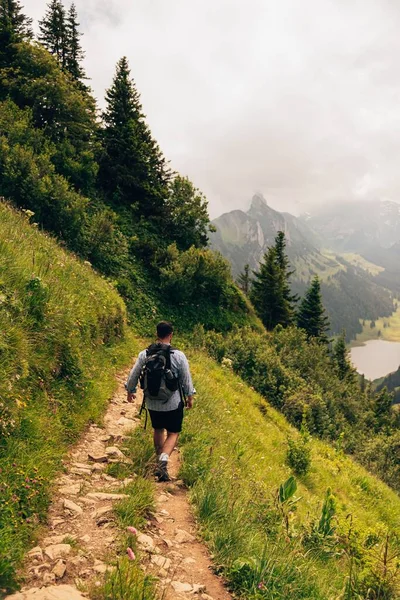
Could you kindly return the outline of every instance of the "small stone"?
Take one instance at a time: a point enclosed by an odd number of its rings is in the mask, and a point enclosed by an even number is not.
[[[195,540],[194,536],[184,530],[178,529],[176,531],[175,541],[180,544],[194,542]]]
[[[27,555],[29,558],[36,559],[43,561],[43,551],[41,547],[39,545],[31,550],[30,550]]]
[[[51,526],[54,528],[61,524],[65,523],[65,519],[57,518],[51,520]]]
[[[205,593],[202,593],[201,595],[201,599],[204,600],[214,600],[214,598]]]
[[[95,463],[107,463],[107,456],[103,453],[98,453],[92,452],[94,453],[88,453],[88,460],[89,460]]]
[[[89,493],[86,497],[90,499],[99,500],[120,500],[125,499],[130,497],[126,494],[116,494],[108,493],[94,492],[93,493]]]
[[[78,476],[86,475],[90,476],[91,474],[91,469],[86,469],[72,468],[71,471],[74,475],[80,475]]]
[[[138,543],[146,550],[154,550],[155,544],[154,545],[154,540],[149,536],[145,534],[138,534],[137,539]]]
[[[76,535],[67,533],[65,533],[60,535],[49,537],[47,537],[43,539],[43,545],[47,547],[53,545],[62,544],[66,538],[69,538],[74,540],[76,539]]]
[[[93,518],[96,519],[105,515],[113,511],[113,506],[111,505],[107,505],[107,506],[100,508],[93,513]]]
[[[167,510],[163,509],[162,508],[159,512],[159,514],[161,514],[163,516],[169,516],[170,514]]]
[[[169,539],[168,538],[164,538],[163,540],[165,544],[166,544],[168,548],[172,548],[174,546],[173,542]]]
[[[171,584],[175,591],[175,592],[180,593],[185,593],[192,592],[193,589],[191,584],[185,582],[173,581],[172,580]]]
[[[65,574],[66,570],[66,562],[62,560],[59,560],[56,564],[52,570],[52,573],[55,575],[56,579],[62,579]]]
[[[186,557],[188,558],[185,558],[183,562],[186,564],[195,564],[196,562],[196,560],[190,557]]]
[[[198,594],[206,592],[206,586],[202,584],[193,584],[193,592],[194,594]]]
[[[103,464],[97,463],[95,463],[92,468],[92,473],[102,473],[104,468],[107,466],[106,463],[101,463]]]
[[[72,466],[78,469],[85,470],[89,470],[91,469],[91,465],[84,463],[76,462],[75,464],[74,462]]]
[[[71,545],[67,544],[55,544],[57,545],[52,545],[48,546],[45,550],[45,554],[50,560],[54,560],[65,557],[66,556],[70,554],[71,550]]]
[[[164,495],[166,494],[161,494],[161,495],[157,497],[156,501],[159,503],[164,503],[168,501],[168,496]]]
[[[72,485],[66,485],[59,488],[59,493],[63,495],[74,495],[74,496],[79,494],[81,490],[81,485],[82,484],[79,483]]]
[[[161,568],[168,570],[171,566],[171,561],[169,558],[159,555],[152,555],[151,560],[152,563]]]
[[[89,506],[93,507],[96,503],[96,501],[92,499],[84,498],[86,497],[81,497],[79,500],[79,501],[88,506]]]
[[[54,573],[45,572],[43,575],[43,583],[46,585],[50,584],[50,585],[55,583],[56,577]]]
[[[107,565],[104,563],[99,562],[92,567],[94,571],[100,574],[105,574],[107,570]]]
[[[85,543],[89,543],[91,539],[89,535],[85,535],[81,537],[80,540]]]
[[[82,514],[83,512],[82,508],[78,505],[72,501],[67,499],[63,499],[63,505],[64,509],[68,510],[76,514]]]

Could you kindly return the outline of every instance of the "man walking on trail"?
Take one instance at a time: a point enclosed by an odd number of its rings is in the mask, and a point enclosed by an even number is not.
[[[184,353],[172,347],[173,327],[171,323],[162,320],[157,326],[157,341],[139,354],[136,362],[130,374],[126,385],[128,402],[132,402],[136,397],[136,391],[139,378],[144,392],[144,402],[149,412],[154,432],[154,444],[156,453],[158,457],[157,473],[159,481],[169,481],[168,466],[169,458],[175,447],[182,428],[184,404],[188,409],[192,408],[195,393],[187,359]]]

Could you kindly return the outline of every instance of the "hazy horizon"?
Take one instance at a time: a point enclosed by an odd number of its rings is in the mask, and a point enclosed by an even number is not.
[[[400,21],[400,5],[391,0],[308,0],[300,5],[296,0],[266,3],[261,0],[249,0],[245,7],[239,0],[199,1],[172,0],[167,4],[161,0],[76,0],[86,54],[85,66],[100,106],[104,105],[104,91],[111,83],[117,60],[124,55],[128,57],[150,127],[172,167],[190,178],[208,196],[211,217],[236,208],[246,210],[254,191],[261,191],[272,208],[297,214],[318,204],[355,199],[365,200],[375,198],[397,201],[400,196],[400,171],[397,166],[397,157],[400,153],[400,68],[397,58],[400,53],[400,39],[397,32]],[[22,0],[26,13],[37,21],[45,12],[46,0]]]

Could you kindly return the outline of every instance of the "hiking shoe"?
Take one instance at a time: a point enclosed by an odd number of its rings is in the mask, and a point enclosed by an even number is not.
[[[159,461],[158,464],[157,471],[158,481],[161,482],[166,482],[171,481],[171,479],[168,473],[168,461]]]

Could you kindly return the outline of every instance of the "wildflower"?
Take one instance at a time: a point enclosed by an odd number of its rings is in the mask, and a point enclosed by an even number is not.
[[[136,557],[135,556],[134,552],[133,551],[129,546],[127,549],[127,553],[129,560],[134,561]]]
[[[127,531],[133,535],[137,535],[138,533],[137,529],[135,527],[129,526],[128,528],[127,526]]]

